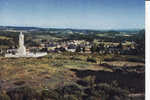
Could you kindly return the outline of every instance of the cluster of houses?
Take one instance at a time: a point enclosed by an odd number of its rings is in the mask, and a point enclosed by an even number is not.
[[[66,51],[71,52],[81,52],[85,51],[86,53],[90,53],[91,44],[87,41],[83,40],[67,40],[69,41],[59,42],[49,42],[41,44],[42,49],[43,48],[47,48],[44,50],[47,50],[47,52],[62,52]],[[81,50],[78,50],[79,49]]]
[[[42,43],[41,43],[40,47],[34,47],[29,49],[33,51],[36,50],[40,50],[44,52],[73,52],[88,53],[92,53],[93,51],[92,48],[96,50],[94,52],[98,52],[102,54],[108,54],[106,53],[113,54],[111,53],[121,54],[119,53],[124,54],[132,54],[135,50],[136,52],[136,44],[137,43],[133,42],[126,41],[122,43],[105,42],[103,42],[93,43],[95,42],[89,42],[85,40],[67,40],[69,41],[54,42],[50,41],[52,42],[46,42],[46,41]],[[96,43],[96,46],[97,47],[93,48],[95,45]]]
[[[96,43],[96,47],[94,47],[95,45],[95,43],[91,42],[91,43],[85,40],[69,40],[67,41],[59,42],[49,41],[45,41],[41,43],[40,42],[40,46],[35,46],[27,48],[27,51],[31,52],[35,52],[35,53],[39,51],[42,52],[48,52],[46,53],[55,52],[74,52],[87,53],[98,52],[102,54],[107,54],[107,53],[111,54],[113,53],[118,54],[122,53],[123,54],[133,54],[131,53],[136,52],[136,43],[134,42],[130,42],[126,41],[122,43],[105,42],[100,42]],[[9,53],[13,53],[17,52],[15,47],[11,47],[11,48],[0,49],[0,54]]]

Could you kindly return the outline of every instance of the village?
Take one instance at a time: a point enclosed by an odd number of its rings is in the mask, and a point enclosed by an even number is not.
[[[72,40],[60,42],[46,41],[42,41],[41,39],[39,46],[35,46],[29,47],[28,46],[27,51],[34,52],[32,53],[40,51],[41,52],[45,52],[49,53],[54,52],[60,53],[61,52],[70,52],[87,53],[92,53],[97,52],[101,54],[126,54],[133,55],[137,53],[137,49],[136,48],[137,44],[133,41],[133,42],[126,41],[122,43],[106,42],[100,42],[97,40],[93,41],[95,42],[91,42],[84,40]],[[1,55],[5,53],[11,53],[13,54],[17,52],[15,47],[11,46],[13,47],[3,49],[3,48],[0,49],[0,53]]]

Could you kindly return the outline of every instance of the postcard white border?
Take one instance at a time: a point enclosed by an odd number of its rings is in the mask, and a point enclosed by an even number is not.
[[[145,15],[146,13],[145,18],[145,23],[146,37],[146,79],[145,77],[146,81],[146,88],[145,86],[146,92],[146,100],[150,100],[150,1],[145,1]]]

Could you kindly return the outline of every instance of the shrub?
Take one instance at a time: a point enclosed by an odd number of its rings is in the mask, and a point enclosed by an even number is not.
[[[60,95],[57,91],[53,90],[43,90],[42,93],[42,97],[44,100],[47,99],[58,100],[62,100],[63,96]]]
[[[145,60],[140,58],[141,59],[137,58],[128,58],[127,61],[134,62],[140,62],[145,63]]]
[[[90,76],[85,77],[83,80],[87,82],[90,87],[91,88],[92,88],[96,85],[95,84],[96,77],[94,76],[88,75]]]
[[[9,96],[4,92],[0,92],[0,100],[11,100]]]
[[[74,60],[83,60],[77,57],[74,57],[74,56],[69,59]]]
[[[86,98],[86,100],[101,100],[99,96],[99,98],[94,96],[88,96],[90,97]]]
[[[114,85],[110,85],[106,83],[102,83],[98,85],[95,87],[95,90],[101,94],[102,94],[102,97],[106,96],[104,97],[107,98],[105,97],[109,98],[105,100],[110,100],[111,99],[115,96],[117,96],[117,99],[119,97],[120,98],[128,98],[129,91],[125,90],[126,89],[122,89],[119,87],[114,87]],[[120,99],[122,100],[124,99]],[[115,83],[116,85],[116,82]]]
[[[53,59],[53,56],[49,55],[46,57],[49,59]]]
[[[88,82],[87,81],[79,80],[78,79],[77,84],[87,87],[85,86],[88,86]]]
[[[25,84],[25,81],[18,81],[13,83],[16,85],[21,85]]]
[[[64,98],[64,100],[80,100],[74,95],[65,95]]]
[[[71,85],[67,86],[64,86],[62,89],[63,93],[66,94],[73,94],[80,95],[82,91],[80,87],[77,85]]]
[[[22,88],[23,94],[25,100],[29,100],[31,99],[31,100],[35,98],[37,94],[37,92],[35,91],[36,90],[30,87],[27,86]],[[25,98],[26,98],[27,99],[25,99]]]
[[[87,62],[97,63],[96,59],[92,58],[87,58]]]
[[[53,64],[52,65],[56,67],[63,67],[64,64],[59,62],[53,62]]]
[[[8,92],[9,97],[10,95],[11,100],[32,100],[38,98],[40,97],[38,97],[39,95],[40,94],[36,94],[38,93],[32,88],[25,86],[26,87],[17,88],[12,90]],[[38,100],[39,99],[37,99],[37,100]]]
[[[104,61],[118,61],[118,59],[114,58],[105,58]]]

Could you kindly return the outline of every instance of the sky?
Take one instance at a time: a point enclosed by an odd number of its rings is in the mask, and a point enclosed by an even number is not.
[[[139,28],[141,29],[145,27],[145,4],[144,0],[0,0],[0,25],[5,26],[32,26],[36,27],[57,28],[67,28],[86,29],[135,29]]]

